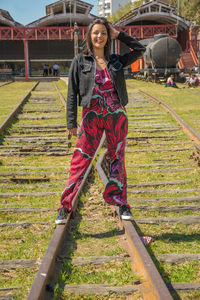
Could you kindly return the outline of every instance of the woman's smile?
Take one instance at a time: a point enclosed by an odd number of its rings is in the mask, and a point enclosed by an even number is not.
[[[91,43],[92,41],[93,48],[104,48],[107,42],[108,38],[107,30],[105,26],[101,24],[95,24],[92,29],[91,34]]]

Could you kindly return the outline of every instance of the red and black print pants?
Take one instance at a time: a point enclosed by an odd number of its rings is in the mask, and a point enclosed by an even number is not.
[[[69,178],[66,187],[62,193],[61,202],[59,209],[63,207],[70,212],[72,211],[72,202],[78,190],[87,169],[98,147],[104,131],[106,135],[108,152],[109,168],[110,177],[103,194],[104,199],[108,204],[121,206],[125,204],[129,207],[127,203],[127,187],[125,165],[125,145],[128,127],[127,115],[125,110],[118,101],[108,106],[104,99],[104,102],[93,99],[89,108],[83,108],[82,117],[82,121],[78,132],[78,136],[71,163]]]

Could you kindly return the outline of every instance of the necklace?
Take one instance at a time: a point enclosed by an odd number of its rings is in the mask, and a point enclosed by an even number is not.
[[[97,58],[96,56],[95,60],[96,60],[98,64],[106,64],[107,66],[107,63],[105,59],[106,58]],[[100,62],[100,60],[101,60],[101,61]]]

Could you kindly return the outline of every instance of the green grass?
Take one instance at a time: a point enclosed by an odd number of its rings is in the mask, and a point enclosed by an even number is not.
[[[9,183],[1,184],[1,192],[35,192],[56,191],[57,195],[42,197],[33,197],[35,196],[2,198],[0,201],[1,208],[20,207],[44,207],[51,208],[51,211],[47,212],[21,213],[17,213],[1,212],[1,222],[8,222],[12,223],[23,222],[49,222],[49,225],[33,225],[26,227],[16,227],[12,228],[6,227],[1,230],[1,247],[0,260],[31,259],[42,259],[47,249],[55,228],[54,221],[57,214],[57,209],[60,203],[60,199],[61,193],[65,186],[67,178],[66,170],[58,166],[70,166],[71,155],[62,157],[46,156],[47,155],[36,156],[33,154],[29,156],[0,157],[1,167],[0,172],[26,172],[26,175],[17,175],[17,177],[43,177],[43,175],[38,175],[39,171],[46,172],[61,172],[61,174],[46,174],[50,181],[46,184],[52,184],[52,187],[46,189],[45,186],[38,187],[39,181],[35,187],[33,183],[29,183],[34,186],[30,189],[28,184],[10,184],[10,188],[2,187],[9,184]],[[37,268],[23,269],[9,270],[9,272],[4,272],[0,275],[0,279],[2,287],[16,286],[23,287],[16,292],[15,299],[25,299],[36,274]],[[5,136],[3,143],[5,145],[6,138],[9,134],[13,136],[19,134],[13,134],[11,130],[25,124],[52,124],[66,124],[65,113],[55,88],[52,83],[52,87],[49,92],[35,90],[32,94],[34,96],[54,97],[56,99],[54,107],[63,109],[61,118],[52,120],[16,120],[12,125]],[[30,97],[30,101],[23,107],[36,108],[49,107],[48,100],[45,105],[41,104],[36,106]],[[40,167],[36,170],[29,170],[29,166]],[[25,89],[22,83],[18,95],[20,95],[22,87],[25,94]],[[17,167],[26,166],[26,169],[21,169]],[[61,134],[67,141],[67,135]],[[45,88],[45,83],[38,86]],[[51,169],[42,169],[49,166],[51,166]],[[13,90],[13,95],[18,93]],[[56,146],[61,144],[53,143]],[[50,133],[46,133],[47,138]],[[15,142],[10,141],[14,145]],[[73,151],[73,148],[68,151]],[[4,178],[9,179],[9,176]]]
[[[190,262],[185,262],[181,264],[169,264],[165,263],[159,264],[158,268],[159,270],[164,271],[164,273],[162,272],[163,276],[166,281],[175,282],[199,282],[200,268],[200,263],[196,261],[188,261]]]
[[[54,224],[44,225],[39,225],[35,224],[30,226],[26,228],[18,227],[12,228],[12,230],[9,228],[5,228],[1,230],[1,249],[0,260],[24,259],[33,259],[42,258],[48,246],[48,244],[54,231]],[[13,248],[13,242],[15,246]]]
[[[140,81],[128,80],[129,102],[127,109],[129,121],[129,130],[128,137],[143,137],[148,136],[149,138],[142,141],[132,140],[128,140],[128,143],[134,145],[126,148],[126,164],[127,168],[128,184],[138,184],[151,182],[183,180],[188,182],[183,185],[166,185],[155,187],[140,187],[129,188],[128,192],[129,203],[133,206],[132,213],[135,218],[199,216],[199,211],[162,212],[155,209],[151,211],[143,209],[137,209],[137,205],[171,206],[174,205],[199,205],[199,202],[180,202],[173,197],[194,196],[199,196],[199,191],[195,192],[188,192],[176,193],[176,190],[200,188],[199,175],[200,175],[199,168],[192,155],[195,150],[188,136],[180,130],[168,132],[166,125],[166,130],[149,133],[136,131],[138,126],[142,129],[154,129],[161,121],[167,124],[171,127],[179,127],[176,121],[166,112],[155,103],[139,93],[139,89],[143,90],[155,96],[170,105],[187,122],[196,129],[200,120],[199,95],[193,93],[189,90],[183,89],[178,90],[169,88],[151,83],[145,83]],[[153,236],[153,242],[147,248],[153,257],[161,253],[200,253],[199,238],[199,233],[200,225],[194,225],[162,223],[158,225],[146,224],[138,224],[138,235]],[[166,281],[177,282],[196,282],[199,277],[199,263],[193,261],[177,264],[159,263],[158,260],[157,264],[162,275]],[[193,168],[182,172],[173,172],[165,173],[164,169],[176,169]],[[138,167],[133,165],[146,164],[156,164],[154,163],[165,164],[163,167],[151,166]],[[148,189],[153,191],[151,192],[133,194],[129,193],[132,190],[139,190]],[[171,201],[156,202],[156,198],[160,197],[170,197]],[[183,151],[169,151],[169,149],[182,148],[191,148],[191,150]],[[191,296],[199,293],[185,293],[184,299],[193,299]],[[144,198],[155,199],[153,203],[145,203]],[[171,193],[159,193],[160,190],[175,190]],[[146,149],[149,151],[128,153],[127,151],[142,150]],[[168,166],[169,163],[177,163],[174,167]],[[148,172],[133,172],[137,170],[144,171],[150,170]],[[176,145],[169,145],[177,141],[180,143]],[[134,199],[141,200],[135,204]],[[166,151],[157,151],[157,149],[163,149]],[[198,93],[197,88],[194,93]],[[158,144],[163,142],[163,146]],[[154,173],[152,170],[159,171]],[[139,102],[135,101],[140,98]],[[181,166],[184,162],[185,166]],[[173,299],[177,299],[175,295]]]
[[[191,253],[195,254],[200,252],[199,238],[200,238],[199,231],[200,233],[200,225],[175,224],[162,223],[158,225],[147,224],[143,224],[139,226],[142,233],[142,235],[149,235],[153,237],[154,241],[151,245],[149,245],[150,249],[152,250],[154,254],[165,253]]]
[[[1,87],[0,94],[0,124],[4,121],[17,105],[25,96],[28,92],[35,84],[35,82],[14,82],[14,83]]]
[[[67,97],[67,90],[68,86],[67,85],[63,80],[60,80],[56,82],[56,84],[59,89],[61,93],[65,100]]]
[[[90,176],[89,181],[85,187],[80,197],[78,213],[75,219],[71,221],[71,229],[70,236],[71,246],[68,251],[67,256],[72,258],[81,257],[111,255],[118,255],[127,252],[120,244],[119,239],[121,233],[115,218],[111,214],[110,207],[103,202],[102,195],[103,186],[99,180],[99,176],[95,170]],[[58,284],[98,284],[105,283],[119,285],[133,284],[134,280],[138,278],[131,269],[130,261],[127,258],[125,261],[108,263],[100,266],[75,266],[70,263],[72,262],[66,262],[62,270],[55,293],[55,299],[58,294],[61,293],[61,299],[70,298],[69,294],[63,293],[62,294]],[[96,295],[92,296],[87,296],[87,299],[95,299]],[[84,299],[84,295],[79,295],[80,299]],[[72,296],[76,299],[75,295]]]
[[[140,205],[145,204],[142,198],[162,197],[167,196],[173,199],[169,203],[163,202],[158,205],[179,205],[173,200],[174,196],[183,196],[178,193],[166,194],[155,194],[159,189],[194,188],[199,188],[199,169],[191,157],[193,150],[181,152],[157,152],[156,148],[181,147],[186,148],[189,144],[189,139],[181,130],[172,132],[141,133],[134,131],[134,125],[148,124],[148,120],[133,119],[137,114],[150,113],[162,113],[161,119],[172,126],[177,127],[176,123],[169,114],[152,102],[149,108],[141,109],[135,107],[131,100],[127,109],[129,116],[129,121],[133,122],[129,128],[129,136],[156,136],[156,139],[149,139],[146,145],[136,141],[135,145],[127,148],[127,150],[144,149],[152,149],[152,151],[126,154],[126,164],[129,168],[131,164],[148,164],[158,162],[157,160],[170,159],[172,163],[187,163],[179,168],[192,167],[192,171],[176,173],[154,173],[150,172],[136,173],[128,173],[128,183],[137,183],[170,180],[188,180],[187,185],[165,186],[154,188],[155,193],[128,194],[129,198],[141,200]],[[54,230],[53,222],[57,214],[56,210],[60,201],[60,195],[65,185],[68,174],[47,174],[53,187],[47,189],[43,186],[42,188],[37,187],[29,189],[27,184],[19,185],[13,184],[9,191],[16,192],[28,191],[32,192],[41,191],[58,191],[58,195],[43,197],[28,197],[1,199],[1,207],[29,207],[50,207],[53,211],[46,213],[22,214],[2,213],[3,221],[18,222],[29,221],[46,221],[52,223],[47,226],[35,225],[25,228],[18,227],[13,229],[3,228],[1,234],[2,245],[1,250],[1,259],[6,260],[24,258],[42,258],[44,254]],[[71,222],[71,234],[70,238],[71,244],[67,256],[73,258],[83,256],[119,255],[126,252],[119,240],[121,233],[116,220],[111,214],[109,206],[104,204],[102,194],[104,187],[97,173],[93,171],[80,197],[80,203],[77,216]],[[65,292],[61,293],[59,284],[72,283],[95,283],[132,284],[135,276],[131,270],[128,260],[124,264],[113,262],[100,267],[78,267],[66,262],[64,266],[57,285],[55,295],[61,295],[59,299],[108,299],[106,296],[71,296]],[[154,242],[147,247],[152,256],[161,253],[183,253],[199,253],[199,225],[170,224],[165,223],[157,225],[140,224],[138,230],[139,234],[153,236]],[[56,167],[70,165],[71,156],[62,157],[38,156],[33,155],[21,157],[0,157],[1,172],[15,171],[23,171],[16,166],[37,166],[41,168],[35,172],[44,171],[42,167],[49,166]],[[178,264],[173,267],[167,264],[158,264],[166,279],[177,281],[187,280],[183,277],[187,274],[188,280],[195,281],[198,275],[199,264],[195,266],[192,261],[185,264]],[[16,285],[21,285],[24,279],[24,291],[18,291],[15,299],[25,299],[36,271],[35,269],[22,271],[18,270],[10,271],[8,275],[4,274],[0,279],[4,287]],[[164,213],[135,210],[133,208],[133,215],[138,217],[200,215],[196,212],[182,213]],[[25,124],[52,124],[52,120],[19,120],[12,127]],[[132,96],[137,97],[140,83],[135,82],[130,89]],[[63,81],[56,82],[66,98],[67,86]],[[43,92],[33,92],[34,96],[39,95],[56,95],[54,87],[49,93]],[[64,111],[62,118],[53,120],[53,124],[66,124]],[[165,141],[159,136],[165,136],[166,145],[153,146],[148,143],[159,143]],[[168,141],[175,142],[177,137],[181,145],[168,145]],[[110,299],[125,299],[121,296],[111,295]],[[56,107],[63,107],[57,95]],[[147,84],[146,92],[149,87],[156,91],[155,85]],[[196,193],[184,193],[184,195],[200,195]],[[79,108],[79,124],[81,117],[81,108]],[[152,128],[150,123],[145,129]],[[64,173],[64,169],[55,169]],[[187,293],[188,297],[196,293]],[[183,89],[175,92],[185,92]],[[148,169],[148,167],[141,167],[140,169]],[[165,89],[161,85],[158,89]],[[138,295],[132,299],[139,299]],[[76,139],[72,138],[73,145]],[[130,204],[134,205],[134,199]],[[156,205],[155,202],[148,205]],[[127,84],[132,84],[133,80]],[[154,122],[154,118],[149,121]],[[5,168],[10,165],[9,169]],[[73,151],[73,147],[69,151]],[[128,141],[134,143],[135,141]]]
[[[138,277],[134,275],[131,269],[130,265],[130,261],[127,259],[122,262],[108,263],[102,266],[81,266],[83,267],[78,266],[74,266],[68,267],[70,269],[65,271],[68,273],[66,284],[104,284],[106,281],[106,284],[123,285],[133,283],[134,280],[138,279]]]
[[[190,90],[192,89],[182,88],[185,86],[182,84],[178,84],[182,89],[167,88],[163,85],[135,80],[126,80],[129,87],[129,92],[133,93],[134,92],[138,92],[139,90],[143,90],[148,93],[156,97],[167,104],[173,109],[193,128],[200,134],[200,127],[199,123],[200,119],[200,87]]]

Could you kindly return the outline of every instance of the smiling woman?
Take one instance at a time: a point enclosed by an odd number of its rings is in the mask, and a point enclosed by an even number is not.
[[[66,218],[67,212],[72,212],[72,201],[78,190],[87,169],[98,147],[104,131],[107,139],[110,177],[103,194],[104,199],[108,204],[119,206],[121,219],[132,220],[133,218],[130,211],[130,207],[127,202],[127,192],[126,175],[124,159],[126,137],[128,128],[127,114],[124,107],[128,103],[128,99],[124,75],[123,68],[134,62],[137,58],[141,56],[145,49],[137,40],[131,37],[124,32],[118,31],[111,26],[105,18],[101,18],[93,21],[89,26],[84,45],[83,53],[76,56],[73,60],[70,68],[68,89],[67,106],[67,125],[70,135],[78,136],[72,159],[70,173],[67,185],[61,196],[61,203],[56,221],[56,225],[66,223]],[[123,55],[111,54],[111,40],[118,39],[133,50]],[[79,99],[79,105],[83,106],[82,121],[79,129],[77,129],[77,96]]]
[[[97,24],[92,27],[91,36],[91,42],[93,47],[93,51],[94,51],[96,55],[95,56],[97,67],[97,69],[104,69],[106,66],[106,61],[104,57],[104,48],[107,42],[108,38],[108,36],[107,31],[105,26],[101,24]]]

